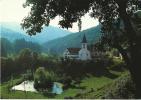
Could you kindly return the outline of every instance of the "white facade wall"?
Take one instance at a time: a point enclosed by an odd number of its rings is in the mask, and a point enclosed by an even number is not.
[[[79,52],[79,59],[82,60],[90,60],[91,58],[90,52],[86,49],[81,49]]]

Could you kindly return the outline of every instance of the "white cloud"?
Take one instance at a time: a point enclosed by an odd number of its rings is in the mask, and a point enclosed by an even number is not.
[[[22,19],[26,16],[27,16],[29,11],[30,11],[30,8],[23,8],[22,4],[23,6],[23,3],[27,0],[0,0],[0,22],[16,22],[21,23]],[[82,18],[82,30],[84,30],[91,27],[96,26],[98,23],[98,21],[94,19],[90,18],[88,14],[87,14],[83,17]],[[59,27],[58,23],[59,19],[58,15],[54,20],[51,21],[50,25],[54,26]],[[78,32],[78,27],[76,22],[75,24],[74,22],[73,27],[72,29],[69,29],[69,31],[76,32]]]

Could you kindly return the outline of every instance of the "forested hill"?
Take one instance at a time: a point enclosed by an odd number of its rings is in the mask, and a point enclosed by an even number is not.
[[[15,31],[5,27],[1,26],[0,36],[1,38],[5,38],[9,40],[11,42],[13,42],[18,39],[25,39],[27,41],[31,41],[35,42],[35,39],[31,38],[31,37],[21,33]]]
[[[56,39],[45,43],[43,44],[44,50],[43,48],[44,52],[48,52],[58,54],[62,54],[65,49],[69,47],[81,47],[81,40],[84,34],[85,34],[88,42],[88,44],[93,44],[98,41],[101,35],[100,30],[100,25],[97,26],[92,28],[79,32],[68,35],[61,38]]]
[[[45,26],[41,32],[34,36],[30,36],[26,34],[24,30],[22,30],[20,24],[15,22],[1,22],[0,25],[1,30],[0,31],[1,37],[3,37],[8,39],[12,41],[17,39],[21,39],[23,38],[27,41],[29,41],[36,42],[41,44],[47,41],[48,41],[58,38],[71,34],[69,33],[72,33],[66,30],[63,30],[63,29],[51,26],[46,27]]]

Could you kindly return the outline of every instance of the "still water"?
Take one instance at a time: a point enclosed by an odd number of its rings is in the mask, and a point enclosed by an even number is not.
[[[21,84],[13,86],[12,89],[12,90],[16,90],[27,91],[34,92],[38,92],[34,87],[34,81],[25,81],[21,83]],[[63,87],[62,89],[63,85],[61,83],[55,82],[54,81],[52,89],[52,93],[59,94],[61,94],[63,91]]]

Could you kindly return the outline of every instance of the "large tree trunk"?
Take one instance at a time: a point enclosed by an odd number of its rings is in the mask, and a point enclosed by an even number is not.
[[[139,47],[140,45],[132,47],[131,50],[132,51],[129,51],[127,54],[127,51],[123,49],[120,45],[117,45],[116,48],[118,49],[122,56],[124,60],[125,61],[128,68],[131,74],[133,80],[135,84],[136,92],[135,90],[136,93],[135,94],[136,98],[141,98],[141,47]],[[130,54],[130,58],[128,54],[129,53]]]
[[[125,27],[126,33],[125,35],[127,36],[129,40],[129,44],[130,46],[128,50],[129,57],[127,54],[127,50],[126,52],[124,51],[120,48],[120,51],[126,62],[132,77],[135,84],[136,90],[136,98],[141,98],[141,47],[140,42],[141,42],[133,28],[131,22],[131,20],[128,15],[126,11],[127,2],[126,1],[128,0],[117,0],[121,2],[118,2],[119,7],[119,11],[120,17],[123,21]]]
[[[136,98],[141,98],[141,51],[140,47],[139,49],[137,45],[135,48],[135,45],[132,49],[131,47],[131,64],[130,69],[129,69],[133,78],[134,84],[135,82],[136,90]]]

